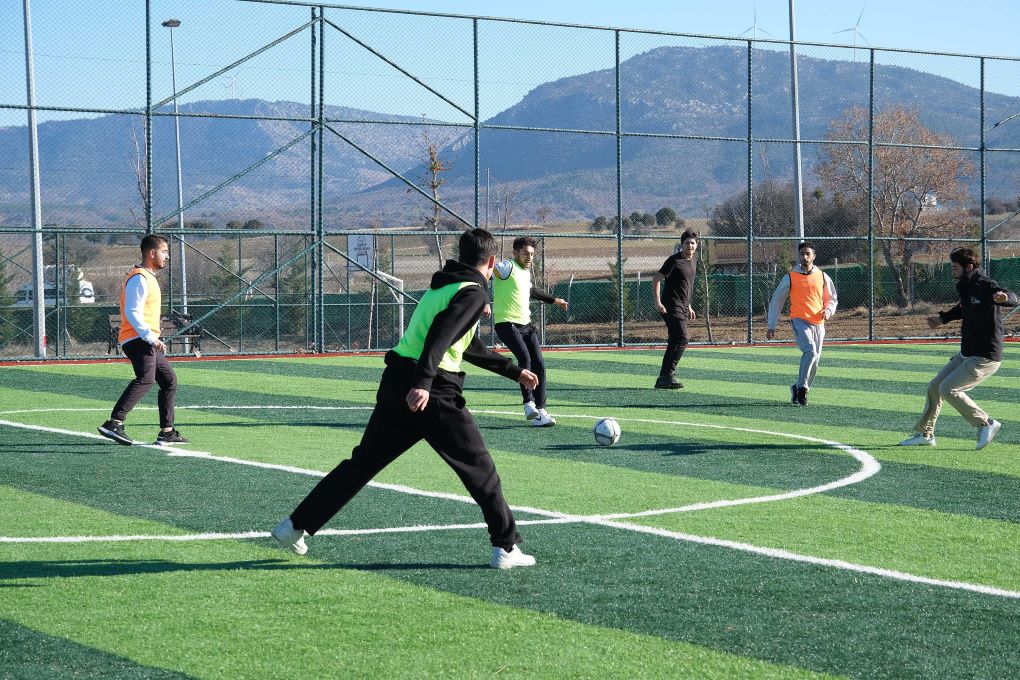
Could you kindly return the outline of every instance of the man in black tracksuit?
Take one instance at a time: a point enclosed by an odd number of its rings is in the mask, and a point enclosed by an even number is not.
[[[698,236],[693,230],[685,230],[681,235],[681,249],[665,261],[659,271],[654,274],[651,285],[654,305],[667,327],[668,337],[659,375],[654,385],[656,389],[678,389],[684,387],[674,376],[677,365],[687,346],[689,339],[687,322],[694,319],[696,315],[691,304],[696,271],[696,263],[694,256],[698,246]],[[664,291],[660,293],[660,281],[665,281]]]
[[[962,318],[961,339],[961,351],[953,357],[928,385],[925,410],[915,426],[915,434],[899,444],[903,446],[935,445],[934,429],[943,400],[947,401],[972,425],[978,428],[977,449],[982,449],[993,440],[1001,426],[1000,422],[992,418],[971,400],[967,392],[995,373],[1001,365],[1004,332],[1000,311],[1001,306],[1014,307],[1018,304],[1017,295],[1002,288],[979,268],[981,259],[971,248],[958,248],[950,254],[952,272],[961,301],[949,310],[927,317],[928,326],[932,328]]]
[[[461,235],[458,261],[451,261],[433,276],[430,288],[420,300],[399,344],[387,353],[376,404],[361,441],[352,454],[317,484],[308,496],[271,532],[275,539],[297,554],[305,554],[304,532],[313,535],[384,468],[423,438],[454,470],[482,511],[493,548],[490,565],[502,569],[535,564],[534,558],[516,547],[521,540],[511,511],[502,494],[499,476],[462,394],[464,373],[460,371],[461,359],[534,388],[537,383],[537,375],[516,365],[508,358],[485,347],[474,332],[487,300],[487,283],[493,272],[498,244],[489,232],[477,228]]]

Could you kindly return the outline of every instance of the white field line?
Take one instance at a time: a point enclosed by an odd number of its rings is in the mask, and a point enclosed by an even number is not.
[[[649,512],[626,515],[576,516],[548,511],[512,506],[515,510],[544,514],[551,519],[522,521],[518,524],[559,523],[583,523],[641,533],[703,545],[710,545],[768,557],[871,575],[902,581],[1013,599],[1020,599],[1020,592],[965,582],[936,579],[878,567],[796,553],[784,550],[715,538],[688,534],[614,520],[623,517],[645,516]],[[149,536],[127,537],[0,537],[0,543],[73,542],[116,540],[156,540],[177,541],[225,538],[267,537],[269,532],[243,532],[236,534],[197,534],[161,537]],[[321,477],[324,473],[294,467],[263,463],[156,445],[142,445],[165,452],[169,455],[202,458]],[[625,419],[636,422],[735,430],[830,444],[849,452],[858,450],[838,443],[804,436],[753,429],[646,419]],[[416,495],[473,503],[469,497],[419,490],[399,485],[386,485],[370,482],[373,486]],[[104,438],[97,434],[19,423],[0,419],[0,425],[18,428],[99,439]],[[389,533],[418,530],[414,527],[361,530],[322,530],[316,535],[351,535],[357,533]],[[454,525],[421,528],[422,531],[484,527],[482,523],[475,525]],[[516,412],[492,411],[474,411],[480,413],[516,415]],[[589,416],[556,415],[560,417],[594,419]],[[686,511],[686,506],[669,511]],[[744,503],[754,499],[740,499]]]
[[[22,537],[0,537],[0,543],[22,544],[41,543],[61,543],[68,544],[102,542],[124,542],[149,541],[182,542],[212,540],[268,538],[272,535],[267,531],[248,531],[244,532],[211,532],[195,534],[155,535],[117,535]],[[422,525],[360,529],[321,529],[315,536],[348,536],[382,534],[425,532],[451,530],[474,530],[488,528],[484,521],[479,523],[444,525]],[[568,523],[578,521],[571,518],[555,518],[551,519],[529,520],[518,521],[517,525],[530,525]]]

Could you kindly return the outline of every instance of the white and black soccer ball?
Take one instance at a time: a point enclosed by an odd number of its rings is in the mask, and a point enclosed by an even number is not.
[[[596,443],[602,446],[610,446],[616,443],[619,439],[621,435],[621,430],[617,421],[611,418],[603,418],[596,423],[593,428],[593,433]]]

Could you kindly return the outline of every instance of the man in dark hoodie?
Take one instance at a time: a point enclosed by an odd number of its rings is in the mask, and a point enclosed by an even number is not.
[[[950,254],[952,275],[956,279],[960,302],[950,310],[926,317],[929,327],[934,328],[954,320],[962,319],[961,338],[961,351],[953,357],[928,385],[926,404],[922,415],[915,426],[915,434],[900,442],[901,446],[936,445],[934,430],[943,399],[951,404],[969,423],[978,428],[977,449],[982,449],[993,440],[1001,426],[1000,422],[992,418],[971,400],[967,392],[995,373],[1001,365],[1004,332],[1000,311],[1001,306],[1015,307],[1018,303],[1016,295],[1002,288],[980,269],[980,256],[971,248],[958,248]]]
[[[398,345],[388,352],[375,407],[359,445],[353,449],[352,455],[322,479],[296,509],[272,531],[273,538],[298,555],[307,553],[304,534],[314,535],[380,471],[423,438],[452,467],[482,511],[493,545],[490,566],[502,569],[534,565],[536,560],[516,547],[521,540],[512,513],[503,496],[496,468],[462,395],[464,374],[460,369],[461,359],[535,389],[537,375],[514,364],[510,359],[485,347],[476,335],[476,326],[488,299],[486,285],[493,272],[498,245],[493,236],[485,229],[473,229],[460,236],[458,261],[450,260],[432,279],[430,289],[422,296]]]

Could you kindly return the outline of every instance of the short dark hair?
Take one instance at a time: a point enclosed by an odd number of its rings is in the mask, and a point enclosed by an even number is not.
[[[476,228],[464,232],[460,237],[458,249],[458,258],[459,262],[473,267],[483,263],[498,253],[498,243],[490,232],[481,228]]]
[[[515,251],[527,246],[537,248],[538,243],[536,239],[530,236],[522,236],[517,238],[513,242],[513,250]]]
[[[817,254],[817,250],[812,242],[806,241],[802,241],[798,246],[798,253],[808,248],[814,250]]]
[[[976,268],[980,266],[981,261],[978,253],[972,249],[967,247],[961,247],[953,250],[950,254],[950,260],[966,268],[967,265],[972,265]]]
[[[148,250],[157,249],[164,243],[168,244],[169,243],[167,238],[161,235],[155,234],[147,234],[142,240],[140,246],[141,253],[144,255]]]
[[[680,239],[681,243],[686,240],[690,239],[694,239],[696,241],[700,240],[698,235],[693,229],[687,229],[681,234]]]

